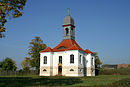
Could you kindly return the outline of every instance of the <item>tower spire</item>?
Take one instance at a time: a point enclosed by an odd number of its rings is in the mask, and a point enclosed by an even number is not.
[[[68,16],[70,16],[70,8],[68,8]]]
[[[71,9],[67,8],[68,12],[68,15],[64,18],[63,25],[63,40],[69,39],[74,40],[75,40],[75,30],[74,21],[72,17],[70,15],[70,10]]]

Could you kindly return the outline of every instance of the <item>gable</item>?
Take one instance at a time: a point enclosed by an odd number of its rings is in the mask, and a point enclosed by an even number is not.
[[[59,47],[59,48],[56,49],[66,49],[66,47],[62,46]]]

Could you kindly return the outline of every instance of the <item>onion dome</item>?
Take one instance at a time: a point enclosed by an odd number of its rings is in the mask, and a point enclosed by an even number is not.
[[[63,25],[68,25],[69,24],[74,25],[74,19],[70,16],[69,9],[68,10],[68,16],[65,17],[63,23]]]

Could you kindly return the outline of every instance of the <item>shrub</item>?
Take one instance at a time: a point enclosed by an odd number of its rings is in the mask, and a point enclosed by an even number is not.
[[[123,79],[112,83],[113,84],[101,85],[89,86],[86,87],[130,87],[130,78],[125,78],[127,79]]]
[[[122,68],[120,69],[99,69],[99,73],[97,74],[102,75],[130,75],[130,68]]]

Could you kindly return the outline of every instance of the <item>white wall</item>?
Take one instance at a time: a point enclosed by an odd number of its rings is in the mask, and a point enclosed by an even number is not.
[[[72,50],[70,51],[66,51],[65,56],[66,59],[64,60],[66,60],[65,65],[66,66],[78,66],[78,50]],[[72,63],[71,65],[70,60],[70,55],[73,54],[74,56],[74,64]]]
[[[78,72],[79,76],[84,76],[84,75],[86,72],[86,63],[85,54],[87,54],[82,51],[79,51],[78,56]],[[80,60],[80,54],[81,56],[81,63]]]
[[[86,57],[87,63],[87,67],[90,72],[88,72],[87,76],[95,76],[95,56],[91,54],[88,54]],[[92,61],[93,62],[93,66],[92,63]],[[92,60],[93,57],[93,61]]]
[[[40,53],[40,66],[52,66],[53,65],[52,62],[53,61],[52,58],[52,53],[50,52],[43,52],[45,53]],[[47,56],[47,64],[43,64],[44,60],[43,62],[44,56]]]
[[[66,74],[70,72],[69,71],[72,67],[77,66],[78,66],[78,50],[73,50],[69,51],[65,51],[59,52],[54,52],[53,59],[54,60],[53,63],[53,70],[54,68],[53,73],[55,75],[59,74],[58,73],[58,66],[59,60],[59,56],[62,56],[62,75],[69,76],[69,73],[68,75]],[[74,56],[74,64],[72,63],[71,65],[70,60],[70,55],[73,54]],[[76,76],[78,75],[73,74]],[[67,69],[67,67],[68,67],[68,68]],[[70,69],[69,70],[69,68],[70,68]]]
[[[40,53],[40,76],[45,76],[43,75],[48,76],[50,76],[52,72],[53,72],[51,68],[53,65],[52,60],[53,62],[52,53],[53,52],[43,52],[45,53]],[[48,57],[47,58],[47,64],[44,64],[44,56]],[[43,69],[46,69],[48,71],[43,72]]]
[[[94,55],[90,54],[87,54],[82,51],[75,50],[71,50],[69,51],[53,52],[48,52],[40,53],[40,67],[49,67],[50,70],[47,71],[49,71],[48,76],[51,74],[54,75],[58,75],[58,70],[59,56],[62,56],[62,75],[67,76],[84,76],[84,73],[88,71],[84,71],[85,68],[92,68],[94,71],[89,73],[89,76],[95,76],[95,58]],[[74,56],[74,63],[71,64],[70,61],[70,55],[73,54]],[[44,56],[47,56],[47,64],[43,64],[43,60]],[[82,62],[80,64],[79,59],[81,54],[82,58],[81,59]],[[70,72],[70,69],[74,69],[74,72]],[[92,64],[91,61],[93,57],[93,66],[90,64]]]

